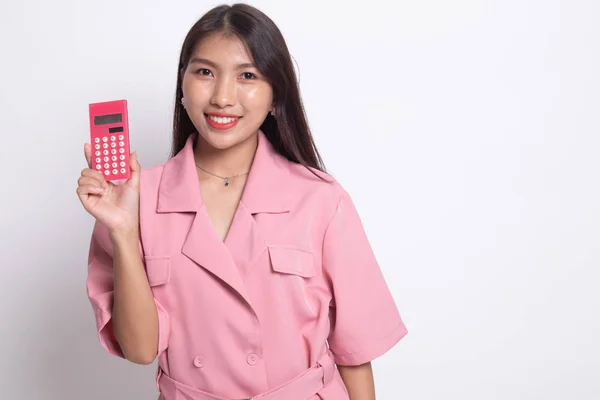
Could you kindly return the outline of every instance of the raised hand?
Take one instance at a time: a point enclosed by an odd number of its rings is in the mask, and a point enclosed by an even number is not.
[[[130,156],[131,178],[121,184],[116,184],[106,181],[101,172],[92,169],[91,158],[92,149],[90,143],[84,143],[84,153],[88,167],[82,170],[81,175],[78,181],[77,194],[85,210],[106,226],[109,232],[116,232],[120,230],[137,230],[139,222],[139,196],[140,174],[141,168],[137,159],[137,153],[133,152]]]

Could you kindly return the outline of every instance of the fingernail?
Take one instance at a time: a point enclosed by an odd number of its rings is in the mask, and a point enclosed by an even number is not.
[[[102,188],[95,187],[90,190],[96,193],[100,194],[104,192],[104,189]]]

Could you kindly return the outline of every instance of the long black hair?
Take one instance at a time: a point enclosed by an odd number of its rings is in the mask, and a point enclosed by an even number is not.
[[[181,103],[182,93],[182,79],[193,51],[198,42],[212,33],[221,33],[239,38],[245,45],[257,68],[270,84],[273,91],[274,111],[266,117],[260,128],[277,151],[291,161],[325,172],[325,166],[314,142],[307,120],[290,54],[285,41],[279,29],[269,17],[259,10],[247,4],[239,3],[231,5],[220,5],[210,10],[193,25],[183,42],[179,62],[173,124],[173,137],[170,157],[175,156],[184,146],[189,136],[195,132],[195,127]]]

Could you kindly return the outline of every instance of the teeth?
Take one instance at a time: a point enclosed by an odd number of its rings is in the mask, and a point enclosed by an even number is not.
[[[238,119],[239,118],[223,117],[225,118],[213,116],[209,116],[210,119],[220,124],[225,124],[230,123]]]

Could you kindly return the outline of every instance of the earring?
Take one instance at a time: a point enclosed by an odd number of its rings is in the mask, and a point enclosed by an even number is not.
[[[185,101],[183,96],[181,99],[181,103],[184,108],[185,108]]]

